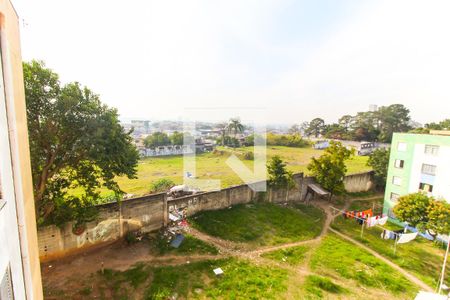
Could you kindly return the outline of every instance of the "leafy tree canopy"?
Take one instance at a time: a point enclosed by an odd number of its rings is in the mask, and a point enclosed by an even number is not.
[[[184,133],[176,131],[170,136],[170,141],[172,145],[177,145],[190,144],[194,142],[194,137],[189,133],[188,132]]]
[[[62,85],[57,74],[48,68],[40,61],[32,61],[23,64],[32,171],[37,215],[40,223],[44,222],[59,207],[84,207],[80,203],[96,201],[98,188],[103,186],[117,193],[121,191],[114,178],[120,176],[135,177],[138,158],[138,153],[128,132],[120,125],[117,111],[102,104],[98,96],[86,87],[82,87],[79,83],[75,82]],[[68,198],[68,191],[75,188],[85,191],[81,199]],[[65,204],[70,202],[79,204],[69,206]],[[70,200],[64,204],[65,198]]]
[[[329,146],[319,158],[312,158],[307,168],[312,174],[320,185],[331,193],[331,196],[345,192],[345,189],[343,181],[347,170],[345,163],[345,161],[353,155],[354,151],[348,149],[340,143],[338,142],[331,141]]]
[[[417,193],[409,194],[399,198],[397,203],[395,206],[393,211],[398,219],[422,230],[429,230],[435,233],[446,234],[450,233],[450,204],[443,200],[438,200],[428,196],[424,193]]]
[[[321,134],[322,134],[325,127],[325,123],[323,119],[319,118],[316,118],[310,121],[305,133],[305,134],[309,136],[313,136],[317,137]]]
[[[286,169],[286,165],[279,156],[274,156],[267,165],[267,167],[269,178],[268,183],[270,187],[279,188],[293,188],[294,184],[292,172],[291,172]]]
[[[148,136],[144,139],[144,143],[147,148],[152,148],[162,146],[166,146],[171,144],[171,141],[169,137],[166,133],[160,132],[155,132]]]
[[[390,154],[390,149],[380,148],[371,153],[367,162],[368,166],[372,167],[375,177],[374,175],[375,182],[378,187],[383,187],[386,185],[386,181],[389,162]]]
[[[172,179],[162,178],[153,182],[152,183],[150,187],[150,192],[153,193],[165,192],[167,191],[174,186],[175,186],[175,184]]]
[[[390,142],[394,132],[406,132],[411,129],[410,122],[409,110],[401,104],[392,104],[392,105],[380,107],[377,111],[358,112],[355,116],[347,115],[342,116],[336,123],[326,125],[322,119],[318,118],[312,120],[306,130],[307,135],[319,136],[321,134],[328,138],[339,139],[346,139],[360,141],[373,141]],[[429,126],[440,127],[440,125],[433,124]],[[442,126],[446,126],[445,122]]]
[[[235,137],[238,133],[242,133],[243,132],[245,127],[244,126],[241,122],[239,118],[231,118],[227,126],[227,131],[230,133],[234,133]]]

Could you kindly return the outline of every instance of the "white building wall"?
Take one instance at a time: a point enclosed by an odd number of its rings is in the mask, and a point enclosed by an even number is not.
[[[422,177],[422,165],[425,164],[436,165],[436,174],[434,178],[433,190],[432,195],[437,198],[443,198],[450,202],[450,147],[446,146],[439,146],[439,151],[437,155],[425,154],[425,144],[416,144],[415,146],[410,179],[408,190],[409,193],[414,193],[419,191],[419,187]]]
[[[5,94],[3,82],[3,74],[0,63],[0,178],[2,193],[2,197],[0,205],[0,282],[4,277],[8,268],[10,268],[14,293],[14,299],[26,299],[25,293],[23,272],[22,267],[21,250],[19,242],[19,235],[17,221],[17,217],[15,195],[12,166],[11,150],[9,140],[9,130],[6,107]]]

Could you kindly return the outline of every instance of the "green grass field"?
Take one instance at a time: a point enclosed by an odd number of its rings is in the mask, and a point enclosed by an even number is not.
[[[253,246],[260,245],[272,245],[311,239],[319,235],[323,227],[324,213],[319,209],[311,206],[307,206],[299,204],[295,208],[282,206],[269,203],[256,203],[258,204],[237,205],[230,208],[219,210],[201,212],[190,218],[193,226],[210,235],[237,242],[246,242]]]
[[[151,261],[139,263],[123,271],[109,269],[65,280],[77,280],[76,289],[65,288],[70,285],[58,283],[56,288],[46,290],[47,295],[53,295],[48,299],[256,299],[412,299],[417,292],[418,288],[395,270],[365,250],[331,233],[314,243],[265,253],[262,257],[280,263],[274,266],[270,261],[264,262],[235,257],[219,256],[216,260],[189,261],[189,255],[197,253],[216,254],[217,249],[210,245],[188,235],[186,240],[179,249],[171,249],[165,245],[155,245],[153,249],[157,256],[163,254],[175,254],[187,259],[174,262],[172,257],[162,265]],[[311,239],[319,234],[323,218],[323,212],[313,207],[300,205],[294,208],[265,203],[253,205],[241,205],[229,209],[212,212],[204,221],[196,222],[206,227],[206,231],[225,238],[259,244],[270,244],[305,239]],[[213,269],[221,267],[224,273],[221,277],[214,276]],[[369,201],[354,204],[356,209],[368,205]],[[420,260],[410,260],[409,263],[420,267]]]
[[[401,295],[402,298],[411,299],[418,289],[399,273],[366,251],[348,242],[343,240],[334,234],[328,234],[322,242],[319,248],[315,250],[311,260],[311,269],[324,276],[333,278],[340,277],[355,281],[359,285],[370,288],[384,289],[396,295]]]
[[[177,299],[189,299],[193,298],[208,299],[278,299],[286,289],[286,282],[288,278],[288,272],[282,269],[263,266],[257,266],[246,261],[229,258],[225,259],[209,260],[174,266],[155,267],[141,263],[123,272],[112,270],[105,270],[103,275],[97,274],[101,278],[99,284],[102,290],[112,291],[111,299],[129,299],[130,295],[136,295],[137,291],[141,289],[142,299],[172,299],[173,295]],[[219,278],[214,275],[213,269],[221,267],[225,274]],[[85,293],[91,294],[86,290]]]
[[[172,180],[177,184],[181,184],[183,180],[183,156],[171,156],[169,157],[148,158],[140,159],[137,170],[137,179],[131,179],[121,177],[117,179],[120,187],[127,193],[141,195],[149,193],[150,185],[151,182],[161,178],[167,178]],[[233,153],[239,156],[248,151],[253,151],[253,147],[246,147],[234,149],[218,147],[219,153],[206,153],[197,155],[196,160],[196,176],[200,179],[221,179],[222,188],[234,185],[242,184],[242,181],[226,163],[229,156]],[[300,172],[307,172],[306,167],[312,157],[316,157],[321,155],[323,151],[310,148],[301,148],[274,146],[267,146],[267,160],[278,154],[287,163],[288,169],[295,173]],[[347,164],[349,174],[370,170],[370,167],[366,166],[367,157],[359,156],[354,156]],[[253,161],[249,160],[244,160],[244,164],[249,168],[253,168]],[[109,194],[106,190],[103,194]],[[195,170],[188,170],[192,173]]]
[[[364,230],[363,237],[360,236],[361,230],[361,226],[357,225],[355,221],[346,219],[342,217],[337,217],[332,225],[333,228],[361,242],[394,262],[403,268],[410,271],[430,286],[434,288],[437,284],[443,261],[444,251],[433,243],[419,236],[414,241],[404,244],[397,245],[396,253],[394,256],[393,249],[394,242],[390,240],[384,240],[380,238],[381,229],[375,227]],[[364,210],[372,207],[372,201],[356,201],[351,205],[350,210]],[[382,203],[383,199],[373,201],[379,206]],[[446,278],[450,278],[450,270],[447,269]],[[396,227],[396,225],[386,224],[386,227]]]
[[[308,246],[297,246],[278,250],[266,253],[261,256],[265,258],[271,259],[278,262],[294,266],[298,265],[304,262],[307,253],[311,248]]]

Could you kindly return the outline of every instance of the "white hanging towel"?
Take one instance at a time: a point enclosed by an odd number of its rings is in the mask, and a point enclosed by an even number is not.
[[[366,222],[367,226],[368,227],[372,227],[376,225],[377,225],[378,221],[376,216],[371,217],[367,218]]]
[[[416,233],[411,233],[401,234],[397,242],[398,244],[405,243],[409,242],[415,239],[418,234],[418,232],[414,232]]]
[[[378,219],[377,222],[378,224],[383,226],[384,225],[385,225],[388,219],[388,216],[385,216],[385,217]]]

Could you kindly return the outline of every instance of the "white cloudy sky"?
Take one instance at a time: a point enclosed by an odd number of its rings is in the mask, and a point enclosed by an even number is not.
[[[197,0],[126,1],[86,0],[12,0],[21,18],[22,52],[24,60],[41,59],[52,69],[59,73],[63,82],[78,81],[100,94],[104,102],[119,109],[121,116],[128,118],[220,120],[239,115],[245,120],[257,122],[282,123],[300,122],[319,116],[333,122],[341,115],[369,109],[369,104],[386,105],[399,102],[410,108],[412,117],[419,122],[436,121],[450,117],[450,1],[387,0],[383,1],[330,0],[312,1],[276,0],[229,0],[225,1]]]

